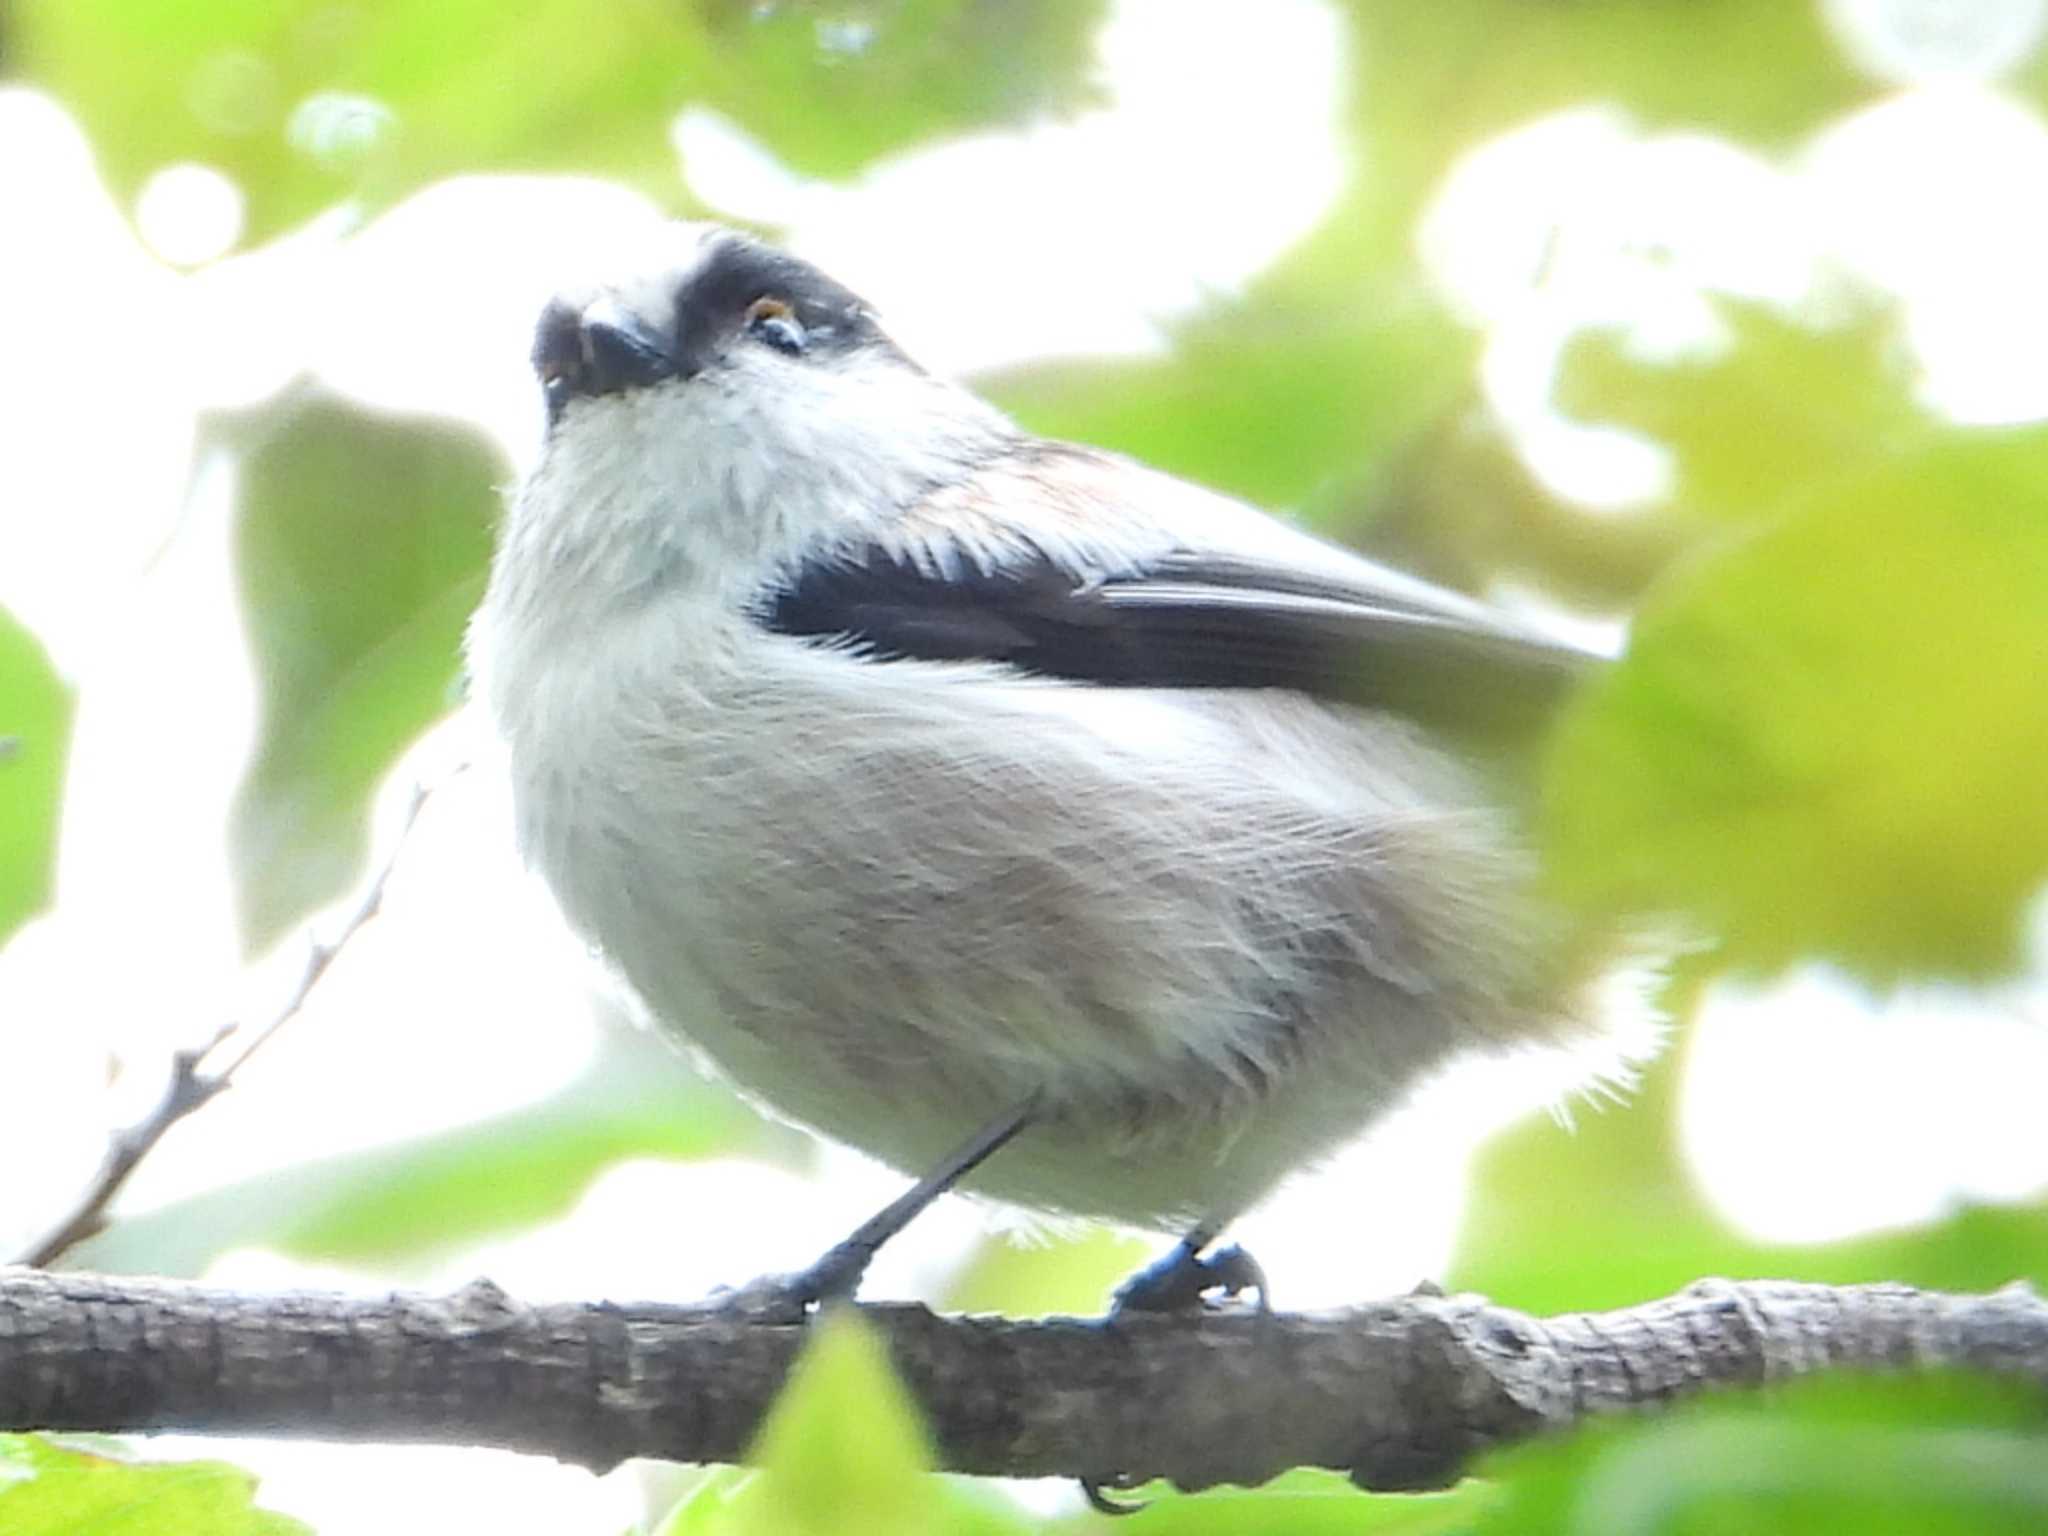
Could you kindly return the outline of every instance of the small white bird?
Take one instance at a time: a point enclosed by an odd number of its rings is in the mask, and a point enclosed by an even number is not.
[[[520,841],[573,925],[621,971],[655,1017],[775,1111],[925,1179],[775,1296],[796,1304],[852,1289],[877,1245],[952,1183],[1021,1205],[1179,1232],[1182,1244],[1120,1293],[1122,1306],[1167,1307],[1260,1280],[1241,1255],[1202,1256],[1221,1229],[1291,1171],[1343,1144],[1459,1052],[1586,1039],[1610,1026],[1594,991],[1623,944],[1542,901],[1524,832],[1526,748],[1571,682],[1599,660],[1475,601],[1353,556],[1234,501],[1094,449],[1038,439],[899,351],[861,299],[805,262],[727,230],[681,229],[667,267],[557,297],[542,314],[533,351],[550,418],[540,461],[514,497],[469,651],[480,693],[508,745]]]

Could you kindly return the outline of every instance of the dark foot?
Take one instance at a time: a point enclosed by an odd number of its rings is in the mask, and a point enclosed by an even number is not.
[[[830,1301],[851,1299],[879,1249],[933,1202],[1026,1127],[1037,1113],[1035,1096],[984,1127],[952,1153],[942,1163],[805,1270],[789,1275],[763,1277],[738,1288],[717,1293],[713,1306],[768,1321],[801,1321],[813,1307]]]
[[[765,1322],[801,1322],[812,1308],[832,1301],[852,1299],[874,1255],[873,1247],[848,1241],[834,1247],[813,1264],[795,1273],[762,1276],[738,1287],[720,1289],[712,1302],[719,1310],[737,1313]]]
[[[1263,1271],[1249,1253],[1233,1243],[1204,1258],[1201,1254],[1202,1242],[1191,1238],[1182,1242],[1160,1259],[1130,1278],[1114,1293],[1110,1315],[1112,1320],[1128,1312],[1181,1312],[1199,1310],[1212,1292],[1228,1299],[1256,1290],[1260,1312],[1270,1311],[1269,1290]]]

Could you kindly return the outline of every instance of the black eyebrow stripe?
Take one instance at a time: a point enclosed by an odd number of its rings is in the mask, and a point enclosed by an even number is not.
[[[758,241],[727,231],[713,236],[696,264],[682,277],[673,298],[676,352],[686,372],[693,372],[732,343],[744,321],[747,309],[758,299],[771,296],[789,303],[801,327],[828,350],[847,351],[863,346],[890,345],[871,309],[859,295],[804,261]]]

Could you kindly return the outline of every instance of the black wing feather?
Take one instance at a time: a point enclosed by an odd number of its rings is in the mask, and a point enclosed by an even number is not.
[[[1102,686],[1191,689],[1285,689],[1357,706],[1393,709],[1440,725],[1514,733],[1547,719],[1567,687],[1600,658],[1531,632],[1449,593],[1431,605],[1403,587],[1379,593],[1291,567],[1187,553],[1164,556],[1140,573],[1088,581],[1046,554],[1010,560],[996,569],[938,574],[891,550],[870,546],[804,569],[763,603],[759,618],[773,632],[850,643],[874,659],[977,660],[1006,663],[1029,673]]]

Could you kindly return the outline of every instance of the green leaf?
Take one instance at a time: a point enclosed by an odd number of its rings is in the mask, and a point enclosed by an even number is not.
[[[45,905],[51,893],[64,774],[73,713],[73,693],[57,675],[36,639],[0,610],[0,942]]]
[[[242,928],[250,948],[261,949],[319,905],[345,890],[362,865],[371,795],[400,752],[454,702],[462,630],[482,591],[504,466],[483,437],[443,422],[379,415],[313,392],[302,391],[217,428],[218,437],[241,447],[237,556],[246,623],[261,679],[262,721],[257,748],[233,807],[230,832]]]
[[[848,1531],[935,1532],[946,1529],[946,1486],[931,1474],[933,1448],[921,1413],[893,1370],[884,1341],[852,1311],[840,1309],[816,1326],[748,1457],[761,1469],[733,1502],[727,1530],[735,1535],[800,1536]]]
[[[89,1451],[38,1436],[0,1435],[0,1530],[11,1536],[310,1536],[311,1528],[296,1520],[254,1507],[255,1477],[220,1461],[148,1462],[125,1460],[99,1449]]]
[[[1717,307],[1729,334],[1709,353],[1655,364],[1629,356],[1610,333],[1580,333],[1560,364],[1558,405],[1578,415],[1637,428],[1672,448],[1677,463],[1676,492],[1680,512],[1691,519],[1735,524],[1757,520],[1813,487],[1886,457],[1926,447],[1938,425],[1911,397],[1911,382],[1893,314],[1869,309],[1832,324],[1810,326],[1761,306],[1724,301]]]
[[[1659,1412],[1655,1417],[1595,1425],[1566,1438],[1536,1442],[1489,1458],[1482,1469],[1500,1488],[1474,1529],[1477,1536],[1538,1536],[1593,1530],[1611,1536],[1738,1532],[1745,1536],[1806,1536],[1815,1532],[1855,1531],[1861,1536],[1999,1536],[2048,1528],[2048,1439],[2038,1397],[2009,1382],[1942,1376],[1859,1376],[1845,1373],[1771,1388],[1733,1393]]]
[[[1830,484],[1799,502],[1783,522],[1682,571],[1642,612],[1627,659],[1577,700],[1555,739],[1544,828],[1561,889],[1592,908],[1678,911],[1721,941],[1732,963],[1773,968],[1803,957],[1829,958],[1882,983],[1909,975],[1990,976],[2021,959],[2024,910],[2048,880],[2048,796],[2041,792],[2048,731],[2048,431],[1971,434]]]
[[[653,1532],[653,1536],[719,1536],[734,1529],[734,1506],[746,1487],[757,1475],[752,1469],[733,1466],[716,1466],[707,1469],[701,1479],[672,1507]]]
[[[561,1092],[540,1103],[464,1126],[341,1156],[284,1166],[116,1224],[82,1248],[79,1261],[99,1271],[194,1276],[223,1251],[259,1245],[311,1260],[391,1266],[423,1263],[482,1240],[542,1223],[565,1214],[605,1169],[633,1156],[687,1161],[742,1154],[800,1167],[813,1145],[799,1132],[762,1120],[727,1089],[694,1073],[675,1049],[650,1033],[620,1030],[609,1035],[591,1067]]]
[[[1102,0],[1062,0],[1030,7],[991,7],[974,0],[844,0],[825,8],[701,0],[590,6],[571,0],[542,0],[512,10],[485,0],[445,0],[431,7],[379,0],[338,7],[322,1],[22,0],[12,69],[56,95],[85,122],[106,180],[126,205],[150,175],[168,164],[197,161],[225,172],[245,193],[249,239],[262,240],[348,198],[380,206],[440,176],[479,171],[567,171],[618,178],[673,206],[682,193],[668,130],[677,112],[694,101],[726,112],[800,171],[844,176],[876,156],[939,133],[1059,110],[1089,99],[1092,31]]]
[[[749,1457],[759,1470],[708,1477],[663,1521],[659,1536],[810,1536],[814,1533],[886,1532],[893,1536],[1021,1536],[1032,1527],[984,1484],[932,1474],[933,1447],[920,1411],[894,1372],[885,1343],[855,1312],[843,1309],[830,1313],[815,1326]]]

